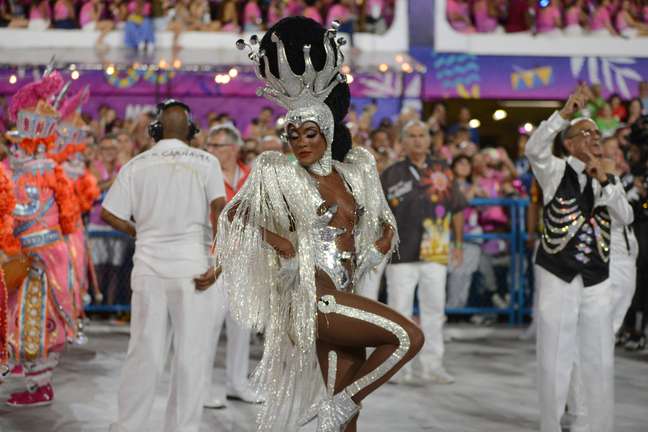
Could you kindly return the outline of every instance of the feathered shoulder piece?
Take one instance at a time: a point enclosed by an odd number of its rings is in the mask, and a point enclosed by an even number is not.
[[[259,430],[294,430],[295,419],[303,414],[312,401],[312,395],[305,390],[310,386],[297,385],[296,379],[309,383],[318,383],[316,374],[311,381],[305,375],[314,370],[316,325],[315,250],[313,242],[312,226],[316,218],[320,198],[307,171],[292,163],[283,154],[276,152],[265,152],[256,159],[254,167],[242,188],[220,214],[216,251],[226,286],[232,317],[245,327],[263,331],[265,335],[264,354],[251,381],[253,386],[273,396],[261,411],[258,418]],[[264,238],[265,229],[289,240],[295,247],[297,256],[289,261],[281,259]],[[278,413],[283,413],[287,406],[290,412],[278,417]]]
[[[18,112],[22,110],[35,110],[40,106],[42,111],[50,111],[46,108],[51,108],[52,116],[57,114],[53,107],[42,104],[47,103],[52,97],[60,91],[63,85],[63,79],[58,72],[53,72],[40,80],[26,85],[17,91],[12,98],[9,108],[9,120],[16,121]]]
[[[353,147],[347,154],[344,161],[346,163],[361,165],[365,165],[369,168],[376,167],[376,163],[375,159],[373,155],[370,151],[363,147]]]
[[[266,299],[270,296],[272,280],[276,279],[277,257],[264,241],[261,231],[262,227],[278,233],[286,233],[289,228],[288,212],[285,206],[282,179],[292,177],[290,173],[294,168],[280,152],[264,152],[255,161],[254,167],[244,185],[224,209],[220,216],[216,251],[218,262],[222,265],[224,278],[229,281],[231,310],[233,317],[245,326],[262,331],[267,324],[270,313]],[[235,270],[243,268],[255,269],[255,272],[239,271]]]
[[[358,266],[354,275],[354,286],[358,286],[360,281],[367,271],[382,261],[362,265],[371,254],[375,240],[381,237],[385,224],[393,226],[394,232],[391,248],[387,255],[390,256],[396,247],[399,241],[396,222],[387,202],[383,191],[374,156],[366,149],[362,147],[354,147],[347,154],[343,163],[336,162],[335,166],[338,171],[352,187],[353,192],[357,205],[362,208],[362,216],[356,229],[356,249],[359,255]]]

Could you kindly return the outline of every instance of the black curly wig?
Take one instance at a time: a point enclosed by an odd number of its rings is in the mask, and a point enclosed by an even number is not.
[[[272,74],[279,76],[278,69],[276,44],[271,41],[271,34],[276,33],[283,43],[290,66],[294,73],[299,75],[304,73],[305,67],[303,49],[304,45],[311,45],[310,57],[315,70],[321,70],[325,63],[324,35],[326,30],[314,20],[300,16],[295,16],[282,19],[269,29],[260,41],[260,48],[265,52],[265,56],[262,60],[261,70],[263,71],[265,60],[269,61],[269,67]],[[332,155],[335,160],[342,161],[350,149],[352,144],[350,132],[343,122],[348,112],[350,103],[350,91],[347,83],[339,83],[330,93],[325,102],[332,112],[335,124],[332,148]],[[337,51],[333,45],[336,56]]]

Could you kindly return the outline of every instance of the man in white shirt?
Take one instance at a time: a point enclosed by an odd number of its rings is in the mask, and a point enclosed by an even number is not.
[[[581,86],[569,99],[564,107],[539,126],[528,142],[525,151],[534,173],[543,193],[544,207],[543,217],[544,229],[536,257],[537,286],[538,290],[537,327],[538,384],[541,418],[541,432],[561,432],[560,419],[564,411],[571,379],[582,377],[583,396],[589,432],[614,432],[614,339],[612,321],[612,293],[609,280],[610,236],[611,218],[627,225],[632,222],[633,214],[622,187],[606,169],[601,159],[600,133],[595,123],[589,118],[571,119],[575,112],[582,110],[591,96],[587,87]],[[551,149],[557,134],[570,157],[564,159],[554,156]]]
[[[218,216],[225,204],[224,184],[218,160],[207,152],[187,146],[197,129],[191,121],[189,108],[180,102],[171,100],[158,106],[158,115],[148,132],[157,141],[154,147],[136,157],[123,166],[103,203],[102,218],[116,229],[136,237],[132,286],[131,336],[119,393],[117,422],[110,427],[112,432],[140,432],[146,430],[156,392],[156,386],[163,371],[169,336],[173,333],[174,353],[171,375],[171,386],[164,425],[164,432],[199,432],[205,386],[204,376],[208,353],[209,336],[205,322],[212,320],[215,290],[207,290],[216,280],[217,273],[210,259],[210,247]]]
[[[261,399],[251,387],[248,381],[249,359],[251,333],[249,329],[245,329],[232,318],[229,309],[227,293],[222,278],[219,277],[212,289],[218,292],[215,301],[214,308],[216,315],[211,333],[211,343],[207,366],[206,379],[208,388],[204,407],[214,409],[222,409],[226,406],[220,394],[220,389],[210,389],[212,380],[213,364],[222,327],[225,321],[227,330],[226,375],[226,396],[228,400],[235,400],[247,403],[261,403]],[[243,186],[250,172],[250,168],[243,163],[239,157],[243,141],[239,131],[230,123],[224,123],[211,128],[207,137],[206,150],[217,158],[220,162],[225,183],[226,201],[230,201]]]

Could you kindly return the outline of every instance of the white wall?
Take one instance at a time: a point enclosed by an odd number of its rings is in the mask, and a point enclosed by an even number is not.
[[[100,56],[94,52],[95,46],[99,33],[91,31],[71,30],[55,30],[35,31],[23,29],[5,29],[0,29],[0,63],[12,63],[44,62],[40,58],[36,61],[35,57],[48,57],[44,60],[46,64],[52,54],[56,54],[59,60],[70,62],[101,62],[102,58],[111,56],[110,51],[104,55]],[[180,35],[179,43],[182,49],[179,53],[195,51],[199,52],[212,51],[212,55],[202,56],[200,64],[220,64],[247,63],[247,56],[235,50],[235,41],[241,37],[248,38],[250,34],[243,35],[223,32],[187,32]],[[392,52],[406,52],[409,47],[409,30],[407,0],[397,0],[394,24],[384,35],[358,33],[354,35],[354,43],[367,60],[371,58],[370,54],[382,54]],[[173,36],[170,31],[156,32],[156,46],[159,52],[169,52],[172,47]],[[113,51],[123,48],[123,31],[113,31],[106,37],[105,42]]]

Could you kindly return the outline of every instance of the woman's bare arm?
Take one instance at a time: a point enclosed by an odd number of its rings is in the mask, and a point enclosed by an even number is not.
[[[295,256],[295,251],[291,242],[287,239],[265,228],[260,228],[264,241],[270,245],[282,258],[291,258]],[[233,221],[239,207],[237,203],[229,209],[226,216],[231,223]]]

